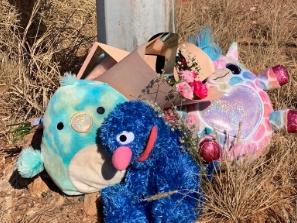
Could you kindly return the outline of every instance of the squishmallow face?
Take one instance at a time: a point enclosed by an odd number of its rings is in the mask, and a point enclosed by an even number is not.
[[[41,159],[46,170],[57,186],[65,193],[69,195],[74,195],[95,192],[107,186],[120,182],[124,174],[124,171],[117,171],[106,156],[103,150],[96,143],[96,132],[104,120],[116,105],[126,101],[126,98],[107,84],[95,81],[83,80],[78,80],[73,76],[67,75],[61,82],[61,86],[55,93],[50,100],[46,111],[43,118],[43,125],[44,129],[41,148]],[[32,177],[38,173],[40,168],[40,162],[31,163],[27,162],[21,154],[18,163],[18,169],[22,176]],[[32,170],[37,169],[34,173],[25,171],[31,169],[26,166],[30,166]],[[31,150],[31,154],[38,152]],[[39,157],[38,155],[33,157]]]

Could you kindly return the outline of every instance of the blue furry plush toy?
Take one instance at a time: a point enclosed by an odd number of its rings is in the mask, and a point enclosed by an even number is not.
[[[21,176],[27,178],[31,178],[38,174],[45,169],[55,183],[65,194],[72,195],[87,193],[96,192],[107,186],[120,182],[124,174],[124,171],[116,171],[112,164],[110,159],[107,159],[104,151],[96,142],[96,137],[97,129],[102,123],[105,117],[114,109],[116,105],[127,100],[124,96],[107,84],[101,82],[85,80],[78,80],[75,76],[67,75],[61,81],[61,86],[50,99],[47,109],[43,117],[43,135],[42,139],[41,150],[36,150],[30,147],[22,150],[17,162],[17,168]]]
[[[179,134],[177,130],[172,130],[152,107],[140,101],[133,101],[120,104],[110,113],[98,130],[98,141],[112,158],[112,162],[115,168],[119,170],[127,170],[122,183],[106,188],[102,190],[102,195],[104,218],[105,222],[117,223],[146,222],[192,222],[198,218],[202,195],[199,176],[200,168],[190,155],[184,149],[179,141]]]

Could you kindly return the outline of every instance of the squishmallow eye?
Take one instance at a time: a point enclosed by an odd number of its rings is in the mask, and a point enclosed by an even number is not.
[[[105,112],[105,108],[103,107],[98,107],[97,109],[97,113],[100,114],[104,114]]]
[[[133,142],[135,137],[134,136],[133,132],[130,132],[125,131],[121,132],[121,133],[117,135],[117,138],[116,136],[117,142],[118,142],[123,145],[129,144],[129,143]]]
[[[240,67],[234,64],[227,64],[226,67],[227,68],[234,74],[240,74],[241,71]]]
[[[60,130],[62,130],[64,128],[64,124],[61,122],[60,121],[57,125],[57,129]]]

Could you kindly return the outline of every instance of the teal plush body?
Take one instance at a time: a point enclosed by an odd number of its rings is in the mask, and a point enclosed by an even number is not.
[[[69,195],[74,195],[98,191],[107,186],[117,183],[122,179],[124,172],[116,171],[113,167],[109,159],[107,159],[102,149],[96,143],[96,131],[101,125],[105,117],[113,110],[116,105],[126,101],[126,98],[107,84],[95,81],[81,80],[77,80],[74,76],[68,75],[61,82],[61,86],[55,93],[50,100],[46,111],[43,118],[43,126],[44,130],[42,140],[41,151],[35,150],[28,148],[23,150],[17,162],[17,169],[23,177],[30,178],[34,176],[43,170],[43,166],[58,187],[65,193]]]

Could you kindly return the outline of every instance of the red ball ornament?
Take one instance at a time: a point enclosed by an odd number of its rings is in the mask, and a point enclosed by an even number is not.
[[[200,155],[205,162],[209,162],[208,163],[219,159],[221,155],[221,149],[219,145],[216,141],[208,139],[206,139],[200,143],[199,148]]]

